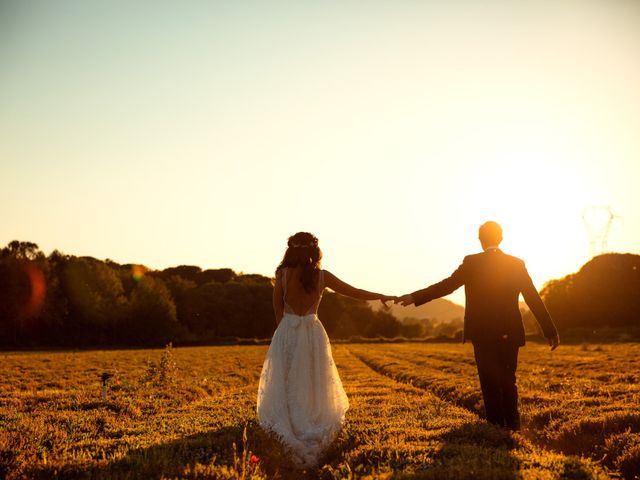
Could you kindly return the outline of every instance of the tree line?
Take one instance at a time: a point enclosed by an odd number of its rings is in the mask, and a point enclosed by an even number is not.
[[[141,265],[119,264],[113,261],[67,255],[56,250],[47,256],[32,242],[13,241],[0,250],[0,346],[9,347],[54,346],[121,346],[162,345],[170,341],[176,344],[202,344],[242,338],[269,338],[276,328],[272,307],[272,279],[261,275],[237,273],[228,268],[203,270],[196,266],[179,266],[157,271],[148,269]],[[318,312],[331,338],[419,336],[423,331],[417,326],[404,324],[385,311],[372,311],[367,303],[326,292]]]

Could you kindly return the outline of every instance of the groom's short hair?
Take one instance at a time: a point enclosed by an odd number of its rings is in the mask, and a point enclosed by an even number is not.
[[[499,245],[502,240],[502,228],[497,222],[493,221],[488,221],[480,226],[479,231],[479,238],[481,242],[485,245]]]

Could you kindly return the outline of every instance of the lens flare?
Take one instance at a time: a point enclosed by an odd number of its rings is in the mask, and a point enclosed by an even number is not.
[[[30,285],[30,294],[27,302],[24,308],[24,313],[25,317],[34,317],[39,314],[43,306],[46,294],[46,283],[44,275],[40,269],[33,264],[25,264],[24,270],[28,277]]]
[[[131,274],[134,281],[139,282],[144,276],[147,270],[143,265],[133,265],[131,268]]]

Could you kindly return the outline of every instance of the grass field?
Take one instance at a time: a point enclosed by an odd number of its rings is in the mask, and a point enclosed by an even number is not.
[[[258,428],[255,419],[255,395],[266,346],[253,346],[78,352],[0,353],[0,478],[306,478],[493,479],[530,478],[541,479],[636,478],[640,473],[640,344],[564,346],[551,354],[545,346],[532,344],[521,350],[519,376],[524,431],[513,436],[480,420],[481,399],[470,345],[404,343],[400,344],[335,344],[333,353],[351,403],[344,428],[318,471],[296,471],[279,447]],[[101,398],[100,374],[113,373],[106,401]]]

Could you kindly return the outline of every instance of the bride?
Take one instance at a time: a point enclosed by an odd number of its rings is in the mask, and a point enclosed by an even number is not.
[[[328,337],[317,315],[318,307],[325,287],[344,295],[359,299],[388,301],[396,298],[355,288],[345,283],[329,272],[319,268],[322,254],[316,237],[309,233],[300,232],[288,238],[288,246],[283,259],[277,269],[273,297],[273,304],[277,326],[264,362],[259,385],[257,401],[257,414],[259,422],[263,429],[274,434],[285,446],[294,460],[303,467],[315,467],[322,453],[338,434],[349,404],[334,362]]]

